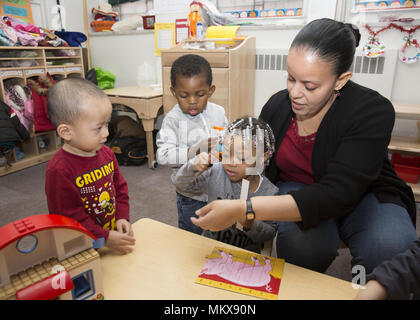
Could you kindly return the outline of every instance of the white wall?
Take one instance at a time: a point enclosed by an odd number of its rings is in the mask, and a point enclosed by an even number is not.
[[[161,71],[160,58],[154,56],[154,33],[149,31],[138,33],[115,35],[91,34],[89,38],[92,66],[97,66],[114,73],[117,77],[116,86],[132,85],[136,83],[137,73],[137,68],[144,60],[155,66],[159,83],[161,79]],[[410,103],[420,103],[420,83],[419,79],[420,69],[420,62],[409,65],[397,62],[394,85],[391,95],[393,100]],[[261,28],[249,27],[240,27],[239,34],[256,36],[256,49],[280,49],[287,50],[300,28],[299,26],[291,26],[271,28],[267,26]],[[318,10],[321,0],[307,0],[306,6],[313,9],[308,13],[307,19],[311,20],[325,16],[333,18],[342,16],[340,12],[343,2],[335,0],[322,0],[322,10]],[[84,32],[83,11],[83,0],[60,0],[67,9],[67,30]],[[403,34],[397,30],[389,30],[380,35],[381,41],[390,49],[396,49],[403,45]],[[267,93],[263,91],[264,83],[257,82],[255,95],[256,101],[255,112],[257,116]],[[176,15],[161,14],[156,17],[158,22],[167,22],[187,15],[185,14],[179,11]],[[44,2],[46,7],[45,11],[49,13],[51,6],[55,5],[55,0],[32,0]],[[362,37],[360,46],[367,42],[368,34],[366,30],[361,27]],[[93,6],[97,6],[98,0],[88,0],[88,14]],[[420,10],[408,13],[420,19]],[[361,18],[374,21],[378,16],[371,15]],[[284,81],[279,79],[279,90]],[[416,31],[416,37],[420,38],[420,31]],[[333,9],[338,2],[338,10]]]
[[[65,17],[66,30],[68,31],[85,32],[84,22],[83,7],[83,0],[60,0],[60,4],[65,7],[66,14]],[[36,26],[44,27],[50,29],[50,25],[52,17],[51,10],[56,4],[56,0],[31,0],[31,6],[32,10],[38,12],[34,17],[34,22]],[[38,3],[40,4],[41,8],[38,8]]]
[[[100,67],[105,70],[111,71],[116,77],[115,87],[129,86],[137,84],[137,68],[145,61],[155,68],[158,62],[155,56],[155,50],[154,32],[146,31],[142,33],[137,33],[117,35],[105,35],[91,36],[89,39],[90,43],[91,61],[92,67]],[[161,72],[159,67],[159,74]]]

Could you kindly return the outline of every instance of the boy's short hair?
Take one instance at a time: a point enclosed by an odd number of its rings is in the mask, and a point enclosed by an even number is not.
[[[186,54],[176,59],[172,65],[171,72],[171,85],[174,89],[176,85],[176,78],[180,75],[188,78],[192,77],[196,75],[202,75],[206,77],[206,81],[209,87],[212,85],[212,71],[209,62],[204,58],[198,55],[194,54]]]
[[[107,95],[96,85],[90,81],[82,78],[66,78],[56,83],[48,90],[47,101],[47,111],[51,121],[56,127],[61,124],[72,124],[81,116],[80,107],[88,98],[107,98]]]

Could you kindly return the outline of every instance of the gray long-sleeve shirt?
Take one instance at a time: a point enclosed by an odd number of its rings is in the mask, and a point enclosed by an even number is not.
[[[238,183],[234,183],[229,179],[224,170],[222,163],[216,163],[201,174],[194,169],[194,158],[190,160],[179,169],[174,177],[174,182],[177,188],[189,192],[202,192],[207,193],[209,202],[219,199],[240,199],[241,187]],[[277,229],[277,223],[270,221],[254,221],[252,228],[248,231],[242,231],[238,229],[234,225],[222,231],[214,232],[208,230],[204,230],[203,235],[207,237],[259,253],[265,242],[274,239]],[[277,194],[278,188],[274,185],[264,176],[260,176],[260,182],[257,190],[253,193],[248,193],[248,199],[255,196],[268,196]]]
[[[204,139],[212,136],[212,129],[214,126],[221,127],[226,127],[228,123],[226,117],[224,108],[214,103],[208,102],[206,107],[203,112],[195,116],[192,116],[182,111],[178,104],[165,116],[160,130],[157,137],[156,142],[158,148],[156,154],[157,162],[161,165],[168,165],[172,167],[173,171],[171,178],[175,185],[174,178],[178,168],[188,161],[187,153],[189,148],[197,144]],[[177,191],[187,197],[202,201],[207,201],[207,194],[200,192],[188,192],[177,188]]]
[[[414,293],[417,300],[420,296],[420,237],[417,241],[413,242],[411,248],[397,255],[390,260],[385,261],[375,268],[372,273],[367,276],[367,281],[372,280],[376,280],[386,288],[389,299],[409,299],[410,293]]]

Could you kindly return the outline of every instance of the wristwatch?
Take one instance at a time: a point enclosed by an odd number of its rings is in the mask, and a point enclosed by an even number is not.
[[[249,198],[246,202],[246,222],[253,222],[255,219],[255,213],[252,207],[252,204],[250,199]]]

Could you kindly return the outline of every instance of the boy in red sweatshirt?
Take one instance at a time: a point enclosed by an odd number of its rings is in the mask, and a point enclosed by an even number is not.
[[[108,134],[108,124],[111,118],[112,106],[106,94],[94,84],[84,79],[68,78],[58,82],[48,91],[47,109],[50,117],[57,129],[57,133],[64,141],[63,147],[57,152],[47,165],[45,190],[50,213],[68,216],[78,221],[93,234],[98,238],[104,238],[107,246],[123,253],[131,252],[135,241],[129,218],[129,200],[127,183],[121,173],[114,154],[105,144]]]

